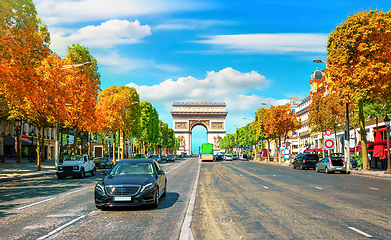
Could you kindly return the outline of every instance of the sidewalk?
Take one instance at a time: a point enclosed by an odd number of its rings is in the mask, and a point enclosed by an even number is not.
[[[38,177],[46,175],[54,175],[56,172],[54,159],[50,160],[46,160],[45,162],[41,162],[41,171],[37,172],[37,163],[29,163],[28,164],[29,160],[22,160],[22,163],[18,164],[14,163],[17,161],[13,159],[6,160],[6,163],[0,163],[0,182],[3,182],[12,180],[16,180],[24,178],[34,177]]]
[[[374,169],[372,170],[367,171],[357,170],[350,170],[350,174],[355,175],[365,176],[370,177],[380,178],[387,179],[391,180],[391,174],[384,174],[385,170]],[[265,164],[269,164],[285,166],[291,167],[290,165],[285,163],[271,162],[267,162],[259,160],[252,160],[258,162]]]

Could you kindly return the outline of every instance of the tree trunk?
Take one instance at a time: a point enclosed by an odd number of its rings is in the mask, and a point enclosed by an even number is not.
[[[37,171],[41,171],[41,155],[40,157],[41,147],[40,141],[41,137],[41,129],[38,128],[38,133],[37,148],[36,150],[37,154]]]
[[[74,135],[73,150],[73,154],[77,154],[77,140],[79,131],[76,129],[75,128]]]
[[[267,140],[267,162],[270,162],[270,151],[269,153],[270,146],[270,142],[271,141]]]
[[[115,151],[116,141],[116,134],[114,134],[113,137],[113,162],[115,165],[116,161]]]
[[[363,107],[363,101],[362,99],[358,101],[359,116],[359,120],[361,137],[362,156],[363,164],[363,170],[366,171],[370,170],[369,160],[368,158],[367,145],[366,134],[365,125],[365,121]]]
[[[41,147],[42,157],[41,162],[45,162],[46,160],[45,156],[44,155],[44,141],[45,143],[44,138],[44,127],[41,131],[43,132],[41,134],[42,138],[42,143],[40,143]]]

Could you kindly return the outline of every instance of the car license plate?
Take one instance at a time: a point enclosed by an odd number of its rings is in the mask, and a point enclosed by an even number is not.
[[[131,201],[131,197],[114,197],[114,201]]]
[[[343,168],[336,168],[337,170],[341,170]]]

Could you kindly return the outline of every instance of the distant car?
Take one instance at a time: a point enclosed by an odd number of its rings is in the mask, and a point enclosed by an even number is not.
[[[319,158],[317,154],[298,154],[292,163],[293,170],[294,169],[299,168],[300,170],[312,168],[315,169],[317,162],[318,164]]]
[[[233,155],[228,154],[230,155],[225,155],[224,158],[224,160],[228,161],[232,161],[233,159]]]
[[[169,154],[168,156],[167,154],[167,158],[166,162],[170,161],[175,162],[175,156],[173,154]]]
[[[249,160],[249,156],[247,154],[243,154],[240,160],[244,161],[248,161]]]
[[[89,158],[87,154],[77,154],[75,155],[68,155],[64,156],[63,162],[62,164],[57,166],[57,169],[56,174],[59,180],[60,180],[69,176],[74,177],[84,178],[86,172],[90,172],[91,176],[95,176],[96,172],[96,169],[95,164],[93,160]]]
[[[167,188],[167,178],[165,173],[157,162],[150,158],[148,159],[127,159],[117,162],[108,172],[104,172],[106,176],[95,185],[94,197],[96,207],[99,209],[110,207],[122,207],[129,206],[148,205],[154,208],[158,207],[160,197],[166,196]]]
[[[106,157],[102,157],[100,158],[95,158],[93,159],[95,163],[96,168],[111,168],[113,165],[113,160]]]
[[[136,154],[135,158],[146,158],[146,155],[144,154]]]
[[[216,153],[215,160],[220,161],[224,160],[224,156],[226,156],[222,153],[218,153],[217,155]]]
[[[326,173],[333,173],[335,172],[346,173],[346,165],[343,158],[341,157],[327,157],[325,158],[324,158],[317,163],[315,168],[316,172],[324,171]]]
[[[167,156],[166,155],[162,155],[161,157],[161,161],[163,161],[167,162]]]
[[[160,163],[161,161],[161,157],[158,155],[153,155],[152,158],[153,159]]]
[[[233,160],[238,160],[238,155],[237,154],[233,154],[235,155],[231,155],[233,156]]]

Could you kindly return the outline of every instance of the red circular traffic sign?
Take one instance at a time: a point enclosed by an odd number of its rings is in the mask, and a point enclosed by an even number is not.
[[[332,132],[331,130],[326,130],[325,135],[327,136],[331,136]]]
[[[329,139],[325,140],[325,141],[324,145],[326,149],[331,149],[333,148],[335,144],[334,139]]]

